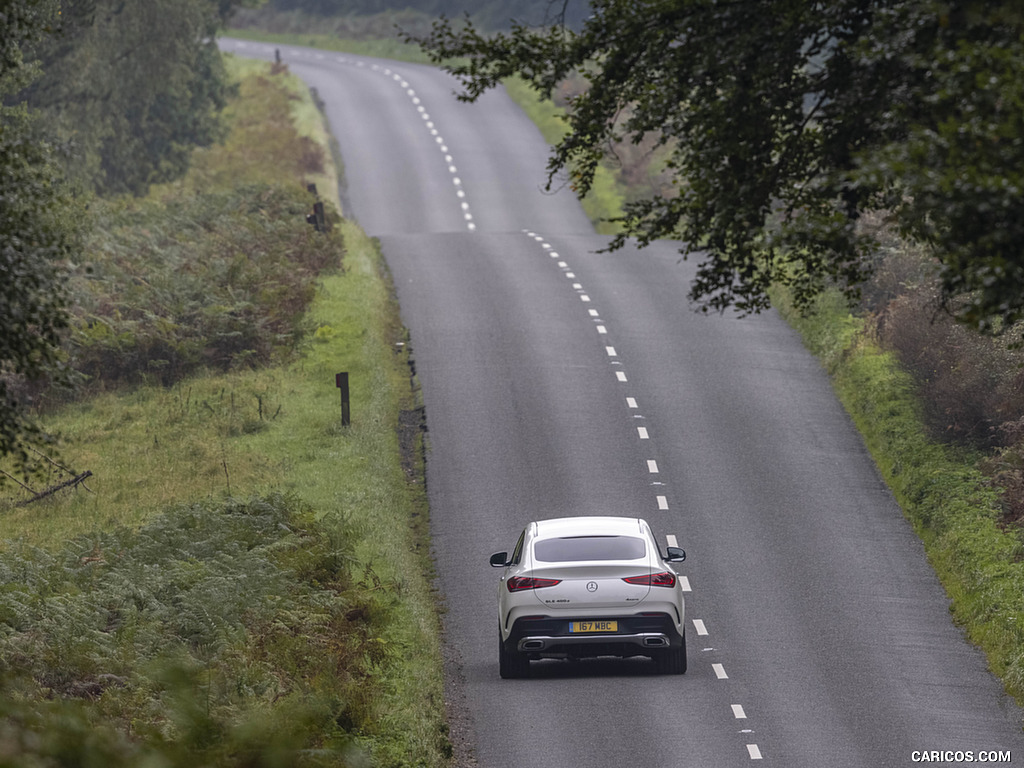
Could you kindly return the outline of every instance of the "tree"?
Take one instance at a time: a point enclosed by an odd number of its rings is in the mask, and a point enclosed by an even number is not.
[[[0,0],[0,456],[14,455],[27,471],[29,445],[43,435],[25,407],[31,388],[66,378],[60,339],[68,324],[64,267],[78,249],[86,218],[82,198],[73,196],[65,179],[69,169],[81,183],[103,192],[142,192],[153,182],[170,180],[185,172],[192,145],[211,143],[218,134],[217,112],[227,91],[214,36],[234,7],[247,0]]]
[[[73,149],[70,171],[75,179],[102,194],[144,194],[150,185],[176,179],[186,171],[193,146],[208,146],[220,137],[219,111],[224,105],[228,87],[215,37],[229,14],[241,0],[61,0],[61,33],[45,37],[35,51],[46,74],[18,96],[45,114],[51,132]]]
[[[928,245],[940,262],[945,303],[964,321],[982,329],[1001,329],[1024,316],[1024,19],[1019,3],[924,0],[594,0],[591,15],[578,33],[560,24],[534,30],[516,23],[509,33],[485,37],[468,20],[458,25],[443,17],[419,43],[442,63],[463,82],[462,100],[472,101],[510,75],[520,74],[544,97],[570,73],[583,72],[590,86],[569,105],[569,134],[554,147],[548,166],[550,187],[564,170],[581,193],[589,190],[595,168],[615,142],[653,137],[670,151],[668,165],[676,180],[676,194],[651,196],[628,204],[614,248],[634,236],[642,246],[664,236],[683,240],[682,253],[702,258],[690,296],[706,310],[735,306],[749,312],[768,307],[767,289],[775,281],[789,286],[803,308],[828,284],[836,283],[853,298],[873,267],[875,240],[859,222],[864,212],[881,209],[903,234]]]
[[[60,265],[71,254],[76,237],[71,222],[75,217],[65,215],[69,204],[63,189],[62,178],[52,148],[41,137],[35,120],[24,105],[0,106],[0,455],[17,454],[24,462],[26,440],[37,432],[17,394],[23,380],[51,376],[59,366],[60,331],[67,326],[65,290]],[[46,33],[57,20],[58,3],[46,0],[7,0],[0,16],[0,96],[22,88],[38,70],[23,58],[24,47]]]

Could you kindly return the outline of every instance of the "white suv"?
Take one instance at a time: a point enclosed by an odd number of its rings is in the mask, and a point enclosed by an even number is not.
[[[668,546],[663,557],[648,523],[642,519],[619,517],[572,517],[531,522],[523,531],[510,558],[506,551],[491,555],[490,565],[504,569],[498,591],[499,669],[502,679],[528,676],[530,660],[545,658],[575,658],[605,656],[650,656],[663,672],[673,674],[685,674],[687,663],[684,623],[685,602],[677,574],[669,564],[685,560],[684,550]]]

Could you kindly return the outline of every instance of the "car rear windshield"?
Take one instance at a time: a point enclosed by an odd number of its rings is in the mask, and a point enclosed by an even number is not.
[[[632,560],[644,558],[646,554],[645,542],[641,538],[626,536],[584,536],[546,539],[535,542],[534,554],[537,561],[552,562],[584,561],[593,560]]]

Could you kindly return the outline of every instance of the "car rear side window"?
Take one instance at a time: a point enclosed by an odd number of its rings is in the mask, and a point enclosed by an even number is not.
[[[644,558],[646,554],[646,547],[643,539],[629,536],[583,536],[546,539],[537,541],[534,546],[534,556],[536,560],[546,562],[560,562],[604,560],[632,560]]]

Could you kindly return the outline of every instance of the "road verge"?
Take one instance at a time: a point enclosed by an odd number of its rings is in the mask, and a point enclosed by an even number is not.
[[[782,316],[801,334],[808,349],[817,356],[830,375],[837,395],[861,434],[885,482],[922,541],[929,560],[949,596],[951,613],[969,639],[986,653],[991,671],[1002,680],[1008,693],[1022,703],[1024,695],[1024,549],[1015,535],[1000,526],[999,495],[974,466],[977,457],[928,438],[910,376],[900,368],[894,355],[881,349],[871,338],[861,321],[851,315],[838,292],[820,297],[814,314],[804,317],[795,310],[784,291],[776,290],[771,298]]]
[[[274,365],[239,365],[163,384],[114,387],[93,397],[66,403],[45,417],[67,465],[92,471],[87,486],[20,507],[15,496],[0,505],[0,598],[0,714],[4,721],[3,751],[11,764],[376,766],[447,766],[451,750],[445,718],[437,608],[431,584],[427,521],[416,388],[410,383],[409,348],[386,266],[374,239],[331,212],[338,267],[320,272],[309,316],[310,333]],[[268,63],[235,61],[243,87],[226,112],[235,125],[223,145],[196,152],[191,177],[156,190],[147,205],[167,208],[167,221],[124,224],[146,238],[157,228],[177,231],[175,200],[225,184],[249,186],[280,184],[304,192],[308,169],[331,155],[326,145],[312,163],[301,137],[327,134],[313,125],[304,131],[268,117],[272,105],[293,104],[296,123],[310,122],[311,94]],[[342,426],[335,373],[349,373],[352,423]],[[82,259],[114,269],[101,246]],[[290,212],[289,225],[307,229],[306,209]],[[252,253],[232,254],[242,266]],[[155,244],[150,258],[167,258]],[[321,192],[331,205],[329,179]]]

